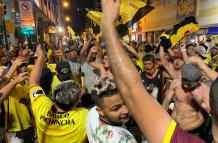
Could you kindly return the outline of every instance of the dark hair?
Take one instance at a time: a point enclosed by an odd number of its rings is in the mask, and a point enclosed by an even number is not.
[[[154,56],[155,55],[149,54],[147,54],[142,58],[143,62],[148,61],[150,61],[154,63],[156,62],[156,60]]]
[[[210,104],[212,113],[217,123],[218,121],[218,87],[217,89],[218,85],[218,77],[212,84],[211,88],[210,89]]]
[[[93,88],[92,89],[92,93],[91,98],[93,101],[97,106],[101,106],[103,102],[102,103],[102,99],[105,97],[109,97],[112,96],[116,94],[118,94],[118,90],[115,84],[114,80],[108,77],[105,77],[99,80],[95,83]]]
[[[73,80],[69,80],[61,83],[54,89],[53,95],[53,99],[56,105],[65,111],[68,111],[72,109],[72,108],[76,106],[80,99],[81,95],[81,89],[79,85],[74,81]]]
[[[188,47],[193,46],[191,47],[196,47],[194,43],[190,43],[186,46]]]
[[[46,67],[45,66],[42,70],[42,74],[40,80],[40,85],[44,91],[46,95],[50,95],[49,94],[51,90],[51,86],[53,79],[53,75],[50,69]]]

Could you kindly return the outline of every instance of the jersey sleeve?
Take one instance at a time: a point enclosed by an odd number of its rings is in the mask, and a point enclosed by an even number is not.
[[[177,125],[175,121],[172,121],[165,136],[163,143],[205,143],[205,142],[196,136],[193,135],[188,133],[183,130]]]
[[[41,96],[45,96],[45,94],[42,88],[38,85],[35,85],[37,86],[33,86],[30,90],[30,94],[29,92],[30,96],[30,99],[32,104],[35,100],[36,100]]]

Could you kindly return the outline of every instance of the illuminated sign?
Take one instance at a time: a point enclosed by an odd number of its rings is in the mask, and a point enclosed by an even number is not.
[[[27,35],[33,34],[34,29],[35,25],[34,21],[32,0],[20,0],[19,3],[20,12],[21,28],[21,33]]]
[[[136,32],[137,30],[137,23],[133,24],[132,28],[133,26],[132,31],[132,32]]]
[[[197,6],[198,0],[177,0],[177,17],[179,18],[183,18],[191,16],[196,16],[197,12]]]

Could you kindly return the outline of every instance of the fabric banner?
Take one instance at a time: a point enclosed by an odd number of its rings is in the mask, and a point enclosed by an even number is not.
[[[86,16],[94,22],[95,24],[100,25],[101,21],[101,20],[103,13],[98,11],[89,11]]]
[[[10,33],[14,33],[15,31],[15,29],[14,20],[6,20],[5,23],[7,32]]]
[[[129,0],[122,0],[120,10],[120,17],[115,25],[124,24],[129,27],[139,20],[152,10],[153,8],[152,6],[145,4],[147,3],[141,0],[133,0],[135,1]],[[102,16],[103,15],[102,12],[94,11],[90,11],[87,13],[87,17],[89,18],[97,24],[100,25]],[[131,25],[127,24],[130,22],[131,22]],[[132,22],[133,21],[135,22]]]
[[[120,9],[120,15],[121,17],[120,22],[123,24],[125,24],[131,20],[132,20],[132,19],[139,9],[145,7],[146,5],[147,4],[143,1],[139,0],[133,0],[135,1],[129,0],[122,0],[121,6]]]

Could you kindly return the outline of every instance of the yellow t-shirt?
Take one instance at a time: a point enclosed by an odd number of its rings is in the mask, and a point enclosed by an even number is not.
[[[84,108],[75,108],[67,112],[63,113],[54,113],[52,110],[53,102],[46,96],[45,95],[43,89],[39,86],[38,85],[33,87],[30,90],[30,97],[32,105],[32,109],[35,117],[38,139],[39,143],[82,143],[86,142],[87,139],[86,134],[86,121],[88,113],[88,110]]]
[[[144,64],[142,60],[143,56],[143,53],[139,53],[139,58],[140,59],[136,60],[136,64],[139,68],[140,66],[141,71],[144,72]]]
[[[46,64],[49,69],[50,69],[52,73],[56,73],[56,64]],[[27,69],[29,73],[30,72],[31,72],[33,68],[34,65],[28,65]]]
[[[51,84],[52,90],[52,94],[53,92],[57,85],[58,85],[62,82],[58,79],[57,75],[54,75],[53,77],[52,86]]]
[[[48,49],[47,56],[48,59],[50,59],[53,54],[53,53],[52,49]]]
[[[205,54],[207,58],[204,60],[204,63],[208,64],[212,62],[213,61],[214,61],[214,58],[217,58],[215,57],[213,58],[212,58],[210,53],[206,53],[208,54]],[[214,70],[216,69],[218,65],[217,64],[215,61],[214,63],[213,63],[211,68]],[[215,60],[216,61],[216,59]]]
[[[56,73],[56,64],[47,64],[47,66],[51,71],[52,73]]]
[[[28,109],[29,100],[28,91],[28,87],[29,86],[25,85],[18,84],[11,92],[9,96],[9,113],[8,128],[9,132],[21,131],[28,128],[33,126],[32,119],[31,121],[30,113]],[[8,114],[8,100],[5,100],[4,105],[6,113],[7,116]]]

